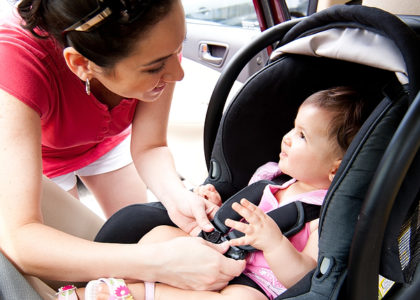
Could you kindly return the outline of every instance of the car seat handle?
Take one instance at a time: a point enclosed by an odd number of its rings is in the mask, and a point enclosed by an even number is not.
[[[224,106],[230,91],[235,81],[246,64],[258,53],[264,49],[274,44],[296,24],[298,23],[299,19],[295,19],[283,23],[277,26],[268,29],[261,33],[258,37],[245,47],[241,48],[231,59],[221,74],[217,82],[210,98],[205,120],[204,129],[204,151],[207,168],[209,171],[210,165],[211,154],[216,137],[219,123],[222,117]]]

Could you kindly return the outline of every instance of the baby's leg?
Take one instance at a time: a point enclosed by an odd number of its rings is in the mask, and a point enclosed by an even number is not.
[[[131,294],[135,300],[141,300],[145,298],[145,294],[144,285],[143,283],[135,283],[131,284],[126,284],[129,289]],[[95,300],[109,300],[110,298],[110,292],[107,285],[104,283],[97,285]],[[85,288],[81,288],[76,290],[77,295],[79,300],[85,300]]]
[[[156,227],[150,231],[146,234],[140,239],[139,244],[147,244],[156,243],[160,242],[167,241],[174,238],[183,236],[187,236],[189,235],[182,230],[176,227],[162,225]]]
[[[268,298],[262,293],[256,289],[243,285],[231,285],[226,287],[222,290],[218,292],[212,291],[191,291],[179,289],[174,287],[163,284],[156,284],[155,293],[155,300],[183,299],[184,300],[194,300],[198,299],[203,300],[239,300],[237,299],[245,300],[267,300]],[[138,298],[134,297],[136,300],[140,300],[144,298]]]
[[[169,300],[173,299],[194,300],[198,299],[203,300],[235,300],[239,299],[244,300],[267,300],[268,298],[258,290],[244,285],[232,285],[228,286],[219,292],[207,291],[191,291],[179,289],[165,284],[157,283],[155,287],[155,291],[154,300]],[[143,283],[127,284],[131,294],[135,300],[145,300],[145,291]],[[109,292],[107,286],[104,284],[99,287],[96,300],[109,300]],[[79,299],[83,300],[84,298],[84,289],[77,289]]]

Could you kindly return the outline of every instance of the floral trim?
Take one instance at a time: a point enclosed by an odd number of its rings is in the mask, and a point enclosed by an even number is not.
[[[57,293],[55,294],[57,295],[59,300],[62,299],[71,299],[69,300],[76,299],[74,300],[78,299],[76,292],[76,287],[73,285],[65,285],[67,286],[60,287]]]

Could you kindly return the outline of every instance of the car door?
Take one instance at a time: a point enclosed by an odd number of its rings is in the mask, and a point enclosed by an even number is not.
[[[292,18],[306,16],[310,10],[309,4],[315,1],[305,0],[279,0],[275,1],[263,0],[182,0],[186,16],[187,26],[187,36],[184,43],[183,56],[219,72],[223,70],[237,51],[261,32],[269,27]],[[254,73],[263,67],[268,57],[267,51],[262,51],[251,60],[238,77],[239,82],[243,82]]]
[[[260,27],[252,0],[182,0],[185,10],[187,25],[187,36],[184,43],[183,56],[211,69],[221,72],[228,63],[234,54],[244,45],[261,32]],[[244,82],[249,76],[262,67],[267,57],[267,53],[263,52],[251,61],[238,78],[239,81]]]

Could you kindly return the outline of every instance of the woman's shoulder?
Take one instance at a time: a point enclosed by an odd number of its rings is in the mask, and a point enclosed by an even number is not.
[[[2,67],[0,70],[0,87],[16,98],[24,102],[37,111],[40,115],[44,115],[56,95],[59,90],[61,77],[66,67],[61,48],[50,38],[45,39],[41,39],[34,36],[28,31],[21,27],[18,20],[5,20],[0,25],[0,64]]]
[[[35,59],[44,59],[48,57],[54,59],[58,59],[62,53],[62,47],[53,39],[48,37],[44,38],[40,38],[35,36],[29,31],[25,29],[21,26],[21,20],[15,16],[9,16],[0,22],[0,44],[2,56],[7,56],[8,54],[16,56],[21,54],[25,57],[31,57]]]

